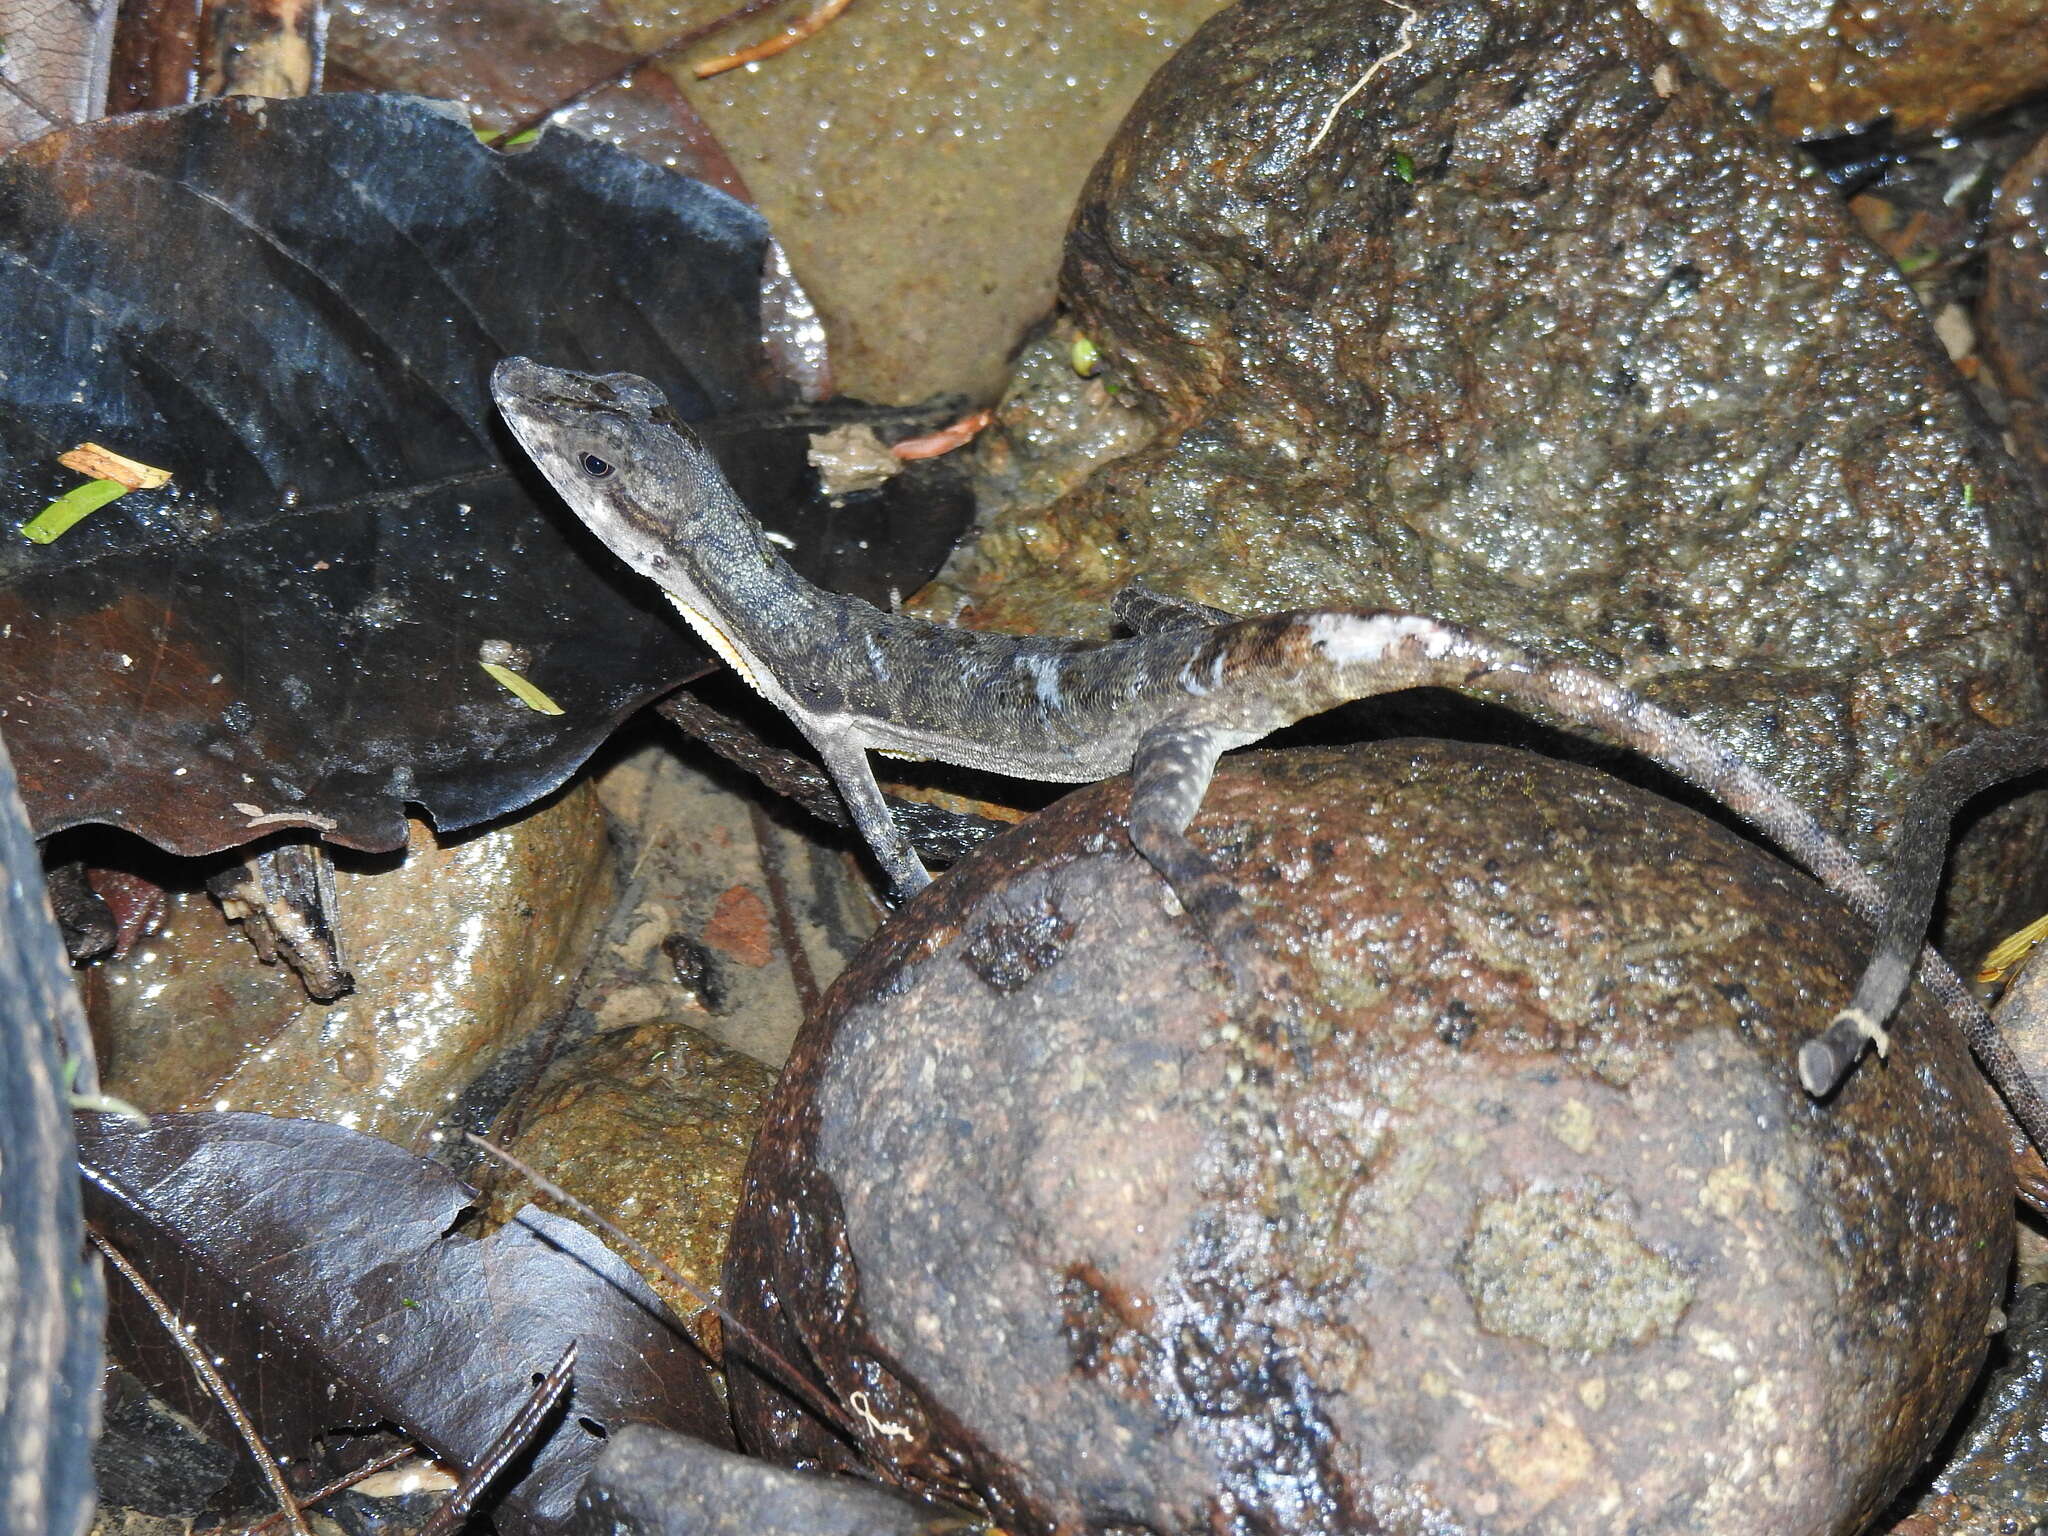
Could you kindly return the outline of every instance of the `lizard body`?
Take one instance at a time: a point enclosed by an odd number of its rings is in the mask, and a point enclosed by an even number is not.
[[[1570,721],[1601,730],[1717,798],[1874,922],[1886,911],[1884,893],[1852,854],[1785,791],[1693,726],[1601,675],[1439,619],[1378,610],[1331,608],[1236,619],[1150,596],[1119,609],[1146,622],[1149,632],[1100,645],[954,629],[816,588],[786,564],[689,427],[673,416],[657,388],[633,375],[585,376],[513,357],[497,365],[492,390],[513,432],[577,516],[627,564],[658,583],[696,632],[812,741],[854,820],[899,895],[919,890],[930,877],[890,815],[866,756],[871,751],[932,759],[1039,781],[1084,782],[1131,771],[1131,841],[1206,926],[1235,974],[1245,977],[1235,889],[1186,836],[1220,754],[1341,703],[1416,686],[1444,686],[1546,705]],[[1953,971],[1930,948],[1920,971],[2038,1146],[2048,1141],[2048,1110],[1992,1023]],[[1801,1053],[1802,1076],[1811,1092],[1828,1092],[1870,1041],[1887,1048],[1881,1019],[1854,1018]]]

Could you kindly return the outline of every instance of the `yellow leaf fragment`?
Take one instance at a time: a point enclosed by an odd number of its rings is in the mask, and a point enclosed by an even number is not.
[[[2048,938],[2048,915],[2045,915],[1998,942],[1985,957],[1978,972],[1977,979],[1982,984],[1996,984],[2005,981],[2043,940]]]
[[[117,481],[127,490],[157,489],[169,483],[173,477],[170,471],[144,464],[92,442],[86,442],[59,456],[58,464],[91,478]]]
[[[565,712],[549,695],[511,668],[489,661],[479,661],[479,665],[495,680],[531,709],[547,715],[560,715]]]

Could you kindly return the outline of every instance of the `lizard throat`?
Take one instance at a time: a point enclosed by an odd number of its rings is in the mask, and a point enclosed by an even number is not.
[[[666,594],[679,612],[703,641],[751,688],[774,703],[774,698],[764,688],[752,664],[738,647],[707,614],[693,607],[671,592]]]

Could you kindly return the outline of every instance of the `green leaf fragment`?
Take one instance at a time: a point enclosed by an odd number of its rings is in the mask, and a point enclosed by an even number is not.
[[[126,493],[128,488],[114,479],[97,479],[76,487],[48,505],[35,517],[20,525],[19,530],[24,537],[37,544],[50,544],[85,517]]]
[[[69,1105],[72,1110],[113,1114],[139,1126],[147,1126],[151,1123],[148,1115],[128,1101],[107,1094],[83,1094],[72,1092],[69,1096]]]
[[[479,141],[489,147],[494,147],[500,150],[507,150],[535,142],[540,136],[542,130],[538,127],[528,129],[499,141],[499,134],[505,130],[488,128],[472,122],[472,130]]]
[[[479,661],[481,668],[528,707],[538,712],[549,715],[560,715],[565,712],[550,696],[517,672],[496,663]]]

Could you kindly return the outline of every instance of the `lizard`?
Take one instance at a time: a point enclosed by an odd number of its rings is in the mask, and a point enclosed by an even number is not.
[[[1342,703],[1414,687],[1439,686],[1547,707],[1572,724],[1604,733],[1709,795],[1743,819],[1873,924],[1889,909],[1883,886],[1796,798],[1697,727],[1602,674],[1441,618],[1374,608],[1317,608],[1241,618],[1132,588],[1113,606],[1134,635],[1103,643],[968,630],[898,613],[815,586],[790,567],[727,481],[711,452],[653,384],[633,374],[581,374],[513,356],[496,364],[491,391],[512,433],[573,513],[627,566],[655,583],[708,646],[793,723],[818,753],[854,823],[899,899],[915,893],[931,878],[886,807],[868,753],[928,759],[1044,782],[1085,783],[1129,772],[1128,835],[1243,984],[1258,983],[1248,927],[1235,886],[1187,836],[1221,754]],[[1902,945],[1950,1021],[1961,1030],[2030,1142],[2048,1150],[2048,1107],[1992,1020],[1944,959],[1911,933]],[[1831,1092],[1868,1046],[1889,1049],[1883,1021],[1863,1000],[1800,1051],[1801,1082],[1816,1098]]]

